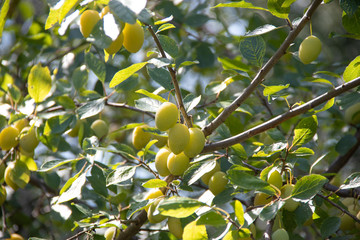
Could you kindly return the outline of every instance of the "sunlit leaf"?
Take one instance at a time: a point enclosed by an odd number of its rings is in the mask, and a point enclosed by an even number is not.
[[[131,76],[142,68],[148,63],[146,62],[140,62],[142,63],[137,63],[130,66],[117,72],[112,79],[109,85],[110,88],[112,88],[116,86]]]
[[[48,67],[42,67],[40,63],[39,64],[32,67],[29,74],[28,79],[28,91],[30,96],[38,103],[44,100],[45,98],[49,93],[51,89],[52,84],[51,83],[51,76]]]
[[[303,200],[312,199],[322,188],[324,184],[328,182],[327,178],[321,175],[315,174],[310,174],[312,175],[305,176],[298,180],[295,185],[292,194],[292,198],[295,199]]]

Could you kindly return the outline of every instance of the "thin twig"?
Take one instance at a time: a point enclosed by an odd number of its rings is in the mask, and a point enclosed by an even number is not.
[[[226,108],[211,122],[203,129],[205,136],[209,135],[219,126],[244,102],[254,91],[263,81],[266,75],[286,52],[286,51],[290,45],[295,39],[310,19],[317,7],[321,4],[322,0],[314,0],[302,18],[297,27],[292,30],[279,48],[275,53],[268,61],[260,70],[247,88],[243,92],[243,93],[237,98]]]
[[[151,117],[151,118],[155,118],[154,114],[150,113],[152,112],[145,111],[135,107],[130,106],[124,103],[117,103],[106,101],[106,105],[119,108],[123,108],[134,111],[142,113],[147,115]]]
[[[224,149],[235,144],[240,143],[260,133],[277,126],[283,122],[298,115],[302,114],[339,95],[351,89],[360,85],[360,77],[339,86],[332,90],[324,94],[319,96],[304,104],[289,110],[289,111],[272,119],[261,124],[246,131],[232,137],[213,143],[206,145],[203,150],[203,153],[210,152],[215,150]]]
[[[192,127],[192,123],[191,120],[186,111],[183,102],[181,92],[176,76],[176,72],[175,71],[172,67],[168,66],[167,66],[169,73],[170,73],[173,85],[174,85],[176,98],[181,112],[186,124],[189,128]],[[163,58],[167,58],[167,57],[163,48],[158,38],[153,30],[152,26],[148,25],[146,25],[156,44]]]

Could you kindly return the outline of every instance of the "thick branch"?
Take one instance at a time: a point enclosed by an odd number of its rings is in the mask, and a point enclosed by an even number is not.
[[[356,198],[360,198],[360,190],[359,188],[351,189],[339,189],[338,187],[328,183],[327,183],[322,187],[325,189],[329,191],[333,192],[337,195],[341,197],[348,198],[346,197]]]
[[[174,86],[176,98],[181,112],[186,123],[186,124],[189,128],[192,127],[192,123],[190,117],[188,116],[184,106],[180,89],[176,76],[176,73],[174,69],[169,66],[167,66],[169,72],[171,76],[172,82]],[[146,25],[148,26],[148,29],[154,40],[163,58],[167,58],[165,51],[164,51],[158,38],[150,25]]]
[[[342,167],[345,166],[350,159],[359,147],[360,145],[360,129],[357,129],[355,136],[357,140],[356,144],[352,147],[349,150],[346,154],[338,157],[329,167],[325,174],[335,173],[339,172]],[[330,180],[335,176],[333,175],[329,175],[326,177]]]
[[[286,52],[286,51],[290,45],[301,31],[309,20],[316,9],[320,4],[323,0],[315,0],[308,9],[302,18],[298,26],[291,31],[280,47],[275,53],[262,68],[255,77],[250,84],[239,97],[234,100],[231,105],[226,108],[211,122],[203,129],[205,136],[209,135],[221,124],[247,99],[264,79],[267,74],[278,61]]]
[[[312,100],[289,111],[270,120],[244,132],[224,140],[209,144],[204,147],[203,152],[204,153],[226,148],[235,144],[240,143],[251,137],[256,135],[269,129],[273,128],[277,126],[284,121],[306,112],[311,109],[316,107],[339,95],[351,89],[360,85],[360,77],[341,85],[330,91]]]

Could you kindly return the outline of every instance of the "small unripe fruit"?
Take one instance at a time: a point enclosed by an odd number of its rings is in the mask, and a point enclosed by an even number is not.
[[[93,10],[87,10],[83,12],[80,18],[80,31],[85,38],[89,37],[93,29],[96,24],[100,19],[100,17],[97,11]]]
[[[120,33],[116,39],[111,43],[109,47],[104,50],[110,55],[113,55],[114,54],[120,50],[123,44],[123,40],[124,38],[123,33]]]
[[[282,178],[280,174],[277,170],[272,171],[274,172],[269,173],[267,181],[268,183],[273,185],[280,190],[282,186]]]
[[[258,193],[255,195],[254,202],[254,206],[259,206],[266,205],[271,202],[272,198],[270,195],[263,193]]]
[[[20,148],[21,148],[26,152],[30,153],[34,151],[34,150],[37,146],[39,144],[39,140],[37,138],[36,134],[36,130],[35,126],[31,127],[24,127],[20,134],[20,138],[19,142]]]
[[[120,231],[117,227],[111,227],[107,229],[104,234],[105,239],[108,240],[116,239],[117,236],[119,235]],[[114,237],[115,234],[115,238]]]
[[[0,147],[1,149],[6,151],[9,150],[14,147],[17,146],[18,142],[18,138],[19,132],[17,128],[11,126],[4,128],[0,133]]]
[[[82,121],[81,120],[77,120],[75,127],[70,130],[67,134],[71,137],[77,137],[81,126],[82,125]]]
[[[100,139],[104,137],[108,134],[109,130],[109,126],[108,125],[104,120],[98,119],[91,124],[91,128],[94,132],[96,136]]]
[[[167,143],[168,141],[168,137],[166,136],[161,136],[153,134],[152,137],[152,138],[157,140],[159,141],[155,143],[156,147],[160,148],[164,147]]]
[[[147,212],[148,219],[150,223],[158,223],[166,219],[166,216],[163,215],[159,213],[155,214],[154,213],[158,205],[162,200],[163,199],[156,199],[150,206]]]
[[[202,180],[204,184],[208,185],[210,179],[212,175],[216,172],[220,171],[221,169],[220,165],[219,165],[217,161],[216,164],[214,168],[209,172],[205,173],[201,178],[201,180]]]
[[[289,236],[286,230],[282,228],[279,229],[274,232],[273,232],[272,236],[272,240],[289,240]]]
[[[21,132],[21,130],[25,127],[29,125],[29,121],[25,118],[24,118],[22,119],[21,119],[17,121],[14,123],[14,127],[18,129],[19,132]]]
[[[285,209],[291,212],[297,210],[295,209],[299,206],[299,202],[294,201],[292,198],[288,198],[290,199],[285,200],[285,204],[283,206]],[[287,198],[291,195],[294,188],[294,185],[292,184],[285,184],[281,189],[281,198]]]
[[[164,196],[163,192],[159,189],[152,191],[148,193],[148,194],[145,198],[146,200],[153,199],[158,198],[156,197]]]
[[[203,132],[198,128],[190,128],[189,131],[190,136],[188,145],[185,147],[184,152],[189,158],[192,158],[199,154],[203,149],[205,144],[205,137]]]
[[[14,162],[10,162],[5,171],[5,181],[7,185],[8,185],[15,190],[17,190],[20,186],[20,188],[24,188],[30,180],[30,171],[25,163],[23,162],[19,159]]]
[[[189,166],[189,159],[183,152],[177,155],[173,153],[170,153],[167,160],[167,166],[171,174],[178,176],[182,175],[187,169]]]
[[[166,131],[167,130],[175,125],[178,119],[179,114],[178,109],[176,105],[170,102],[164,102],[157,111],[155,117],[155,124],[158,129],[162,131]]]
[[[167,166],[167,159],[171,152],[168,148],[163,148],[159,150],[155,157],[155,166],[160,176],[164,177],[170,174],[170,172]]]
[[[349,107],[345,110],[345,120],[347,123],[356,125],[360,123],[360,102],[359,102]]]
[[[7,195],[5,187],[2,185],[0,185],[0,206],[5,202]]]
[[[173,234],[176,238],[181,239],[182,237],[183,232],[183,228],[181,224],[180,218],[170,217],[168,219],[168,226],[169,232]]]
[[[5,171],[4,180],[5,178],[5,183],[9,186],[14,190],[17,190],[18,188],[18,187],[15,183],[13,179],[13,175],[12,172],[15,166],[16,165],[12,162],[6,167]]]
[[[210,191],[215,195],[217,195],[222,192],[225,188],[228,182],[228,178],[227,180],[226,175],[224,172],[218,171],[219,172],[215,172],[210,179],[208,184],[209,188]]]
[[[135,128],[134,127],[132,138],[132,142],[135,148],[139,150],[145,147],[147,144],[151,139],[151,134],[150,132],[146,132],[142,129],[150,127],[147,125],[143,125]]]
[[[184,151],[189,142],[190,136],[190,134],[187,126],[183,124],[179,123],[178,123],[173,126],[173,127],[169,129],[168,138],[168,144],[170,149],[174,154],[178,154]]]
[[[144,31],[140,25],[140,24],[136,22],[137,23],[133,24],[126,23],[124,29],[123,28],[124,39],[123,44],[124,46],[129,52],[134,53],[138,52],[142,46],[144,41]]]
[[[303,40],[299,48],[299,57],[302,63],[307,64],[311,63],[312,61],[316,60],[321,51],[322,44],[320,40],[315,36],[311,35],[312,36],[309,36]]]

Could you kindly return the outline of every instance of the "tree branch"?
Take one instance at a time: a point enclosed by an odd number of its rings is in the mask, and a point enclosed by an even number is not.
[[[309,20],[316,9],[320,4],[323,0],[314,0],[313,2],[305,13],[298,25],[298,26],[291,30],[289,34],[280,47],[275,53],[262,68],[257,74],[250,84],[238,98],[237,98],[226,108],[211,122],[206,126],[204,127],[203,131],[206,136],[210,135],[216,128],[226,120],[228,116],[229,116],[250,96],[259,84],[263,82],[264,78],[267,74],[272,68],[286,52],[286,51],[290,45],[301,31]]]
[[[181,94],[181,91],[176,77],[176,73],[174,69],[169,66],[167,66],[169,72],[171,76],[172,82],[174,86],[176,98],[181,112],[186,123],[186,124],[189,128],[192,127],[192,123],[190,117],[188,116],[184,106]],[[156,44],[163,58],[167,58],[165,51],[164,51],[158,38],[150,25],[146,25]]]
[[[349,197],[356,198],[360,198],[360,190],[359,188],[351,189],[341,189],[336,186],[335,186],[331,184],[327,183],[322,187],[325,189],[329,191],[333,192],[337,195],[344,198]]]
[[[342,167],[345,166],[359,147],[360,145],[360,129],[358,128],[356,133],[355,136],[357,140],[356,144],[352,147],[349,150],[346,154],[338,157],[329,167],[325,173],[326,174],[335,173],[339,172]],[[326,177],[330,180],[333,179],[334,175],[329,175]]]
[[[204,153],[226,148],[235,144],[240,143],[251,137],[256,135],[269,129],[273,128],[277,126],[284,121],[306,112],[311,109],[316,107],[325,102],[351,89],[360,85],[360,76],[358,78],[343,84],[328,92],[304,104],[292,109],[287,112],[272,119],[248,130],[244,132],[229,138],[213,143],[208,144],[204,147],[203,152]]]

